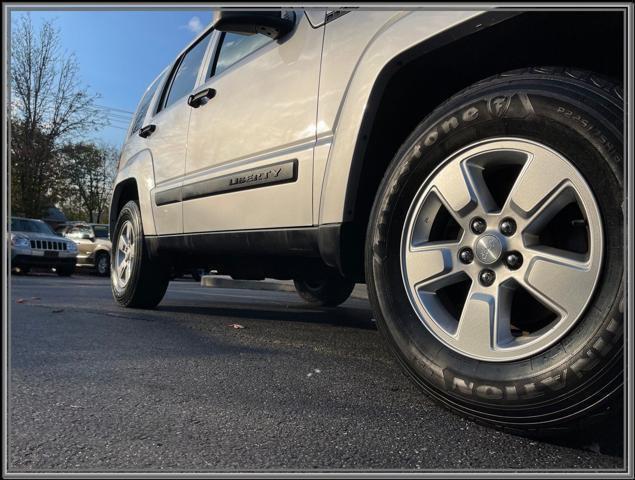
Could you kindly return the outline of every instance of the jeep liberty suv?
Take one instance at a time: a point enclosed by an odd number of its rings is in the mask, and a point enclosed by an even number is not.
[[[162,300],[173,268],[204,267],[240,279],[293,279],[304,299],[330,307],[345,301],[356,281],[366,283],[379,330],[408,375],[434,400],[470,418],[512,431],[553,432],[584,426],[619,406],[623,383],[624,253],[624,99],[622,91],[625,36],[622,11],[472,11],[428,9],[401,10],[315,10],[218,11],[213,22],[147,87],[132,121],[120,159],[110,212],[112,293],[123,307],[152,308]]]

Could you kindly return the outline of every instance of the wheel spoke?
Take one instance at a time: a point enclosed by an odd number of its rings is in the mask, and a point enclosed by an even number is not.
[[[585,295],[580,295],[579,291],[590,291],[595,281],[595,277],[583,255],[547,247],[542,247],[538,249],[527,249],[533,255],[521,282],[534,296],[549,308],[563,317],[570,313],[582,309],[588,299]]]
[[[124,277],[125,263],[123,262],[121,263],[120,263],[117,269],[119,279],[120,278],[123,282]]]
[[[544,148],[538,153],[532,154],[523,167],[511,190],[506,203],[505,208],[509,207],[526,218],[531,216],[550,199],[554,198],[553,193],[569,179],[570,173],[569,167],[558,160],[558,156]]]
[[[487,356],[492,350],[494,335],[496,302],[494,296],[490,294],[484,293],[473,286],[468,294],[459,322],[456,334],[456,345],[464,351],[477,355]]]
[[[428,290],[437,290],[442,287],[452,283],[456,274],[461,270],[457,268],[456,256],[458,249],[458,243],[453,243],[441,242],[437,243],[433,243],[407,250],[405,256],[404,260],[409,282],[416,288],[424,288]]]
[[[478,200],[474,192],[469,179],[469,175],[460,162],[452,162],[441,170],[434,179],[434,189],[446,207],[457,221],[478,206]]]

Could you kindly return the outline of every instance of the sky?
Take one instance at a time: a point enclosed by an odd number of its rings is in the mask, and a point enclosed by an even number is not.
[[[55,25],[59,28],[62,49],[77,56],[80,69],[80,78],[93,94],[97,93],[101,96],[95,103],[100,106],[118,110],[108,110],[112,125],[88,134],[89,138],[109,144],[119,148],[123,143],[128,125],[136,106],[147,86],[212,19],[212,9],[163,11],[89,11],[29,11],[36,30],[45,19],[55,19]],[[15,18],[27,13],[13,11],[11,24],[15,24]]]

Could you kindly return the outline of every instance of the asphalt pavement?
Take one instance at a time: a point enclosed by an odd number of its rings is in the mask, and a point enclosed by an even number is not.
[[[281,292],[203,288],[191,280],[172,281],[165,298],[157,310],[127,310],[114,305],[107,279],[84,275],[62,278],[47,274],[11,277],[10,322],[8,471],[286,471],[373,470],[380,471],[492,469],[527,470],[620,470],[624,467],[619,419],[585,436],[546,442],[507,434],[468,421],[431,402],[402,373],[382,344],[367,301],[353,298],[337,309],[319,309],[308,306],[292,293]]]

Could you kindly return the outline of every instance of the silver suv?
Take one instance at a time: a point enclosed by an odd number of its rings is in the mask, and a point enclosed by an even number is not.
[[[11,252],[11,268],[26,275],[32,268],[54,269],[59,276],[70,276],[74,272],[77,255],[77,248],[74,242],[65,239],[54,232],[49,225],[41,220],[16,217],[12,217],[10,230]]]
[[[623,376],[623,204],[624,100],[622,90],[624,47],[623,10],[546,12],[441,10],[434,8],[409,11],[369,10],[220,11],[212,23],[150,85],[139,103],[123,148],[109,214],[113,243],[111,278],[114,299],[124,307],[150,308],[162,301],[173,268],[204,267],[239,279],[292,278],[303,298],[317,305],[335,306],[346,300],[356,282],[366,282],[378,328],[408,375],[435,400],[468,417],[513,431],[560,431],[604,416],[620,398]]]

